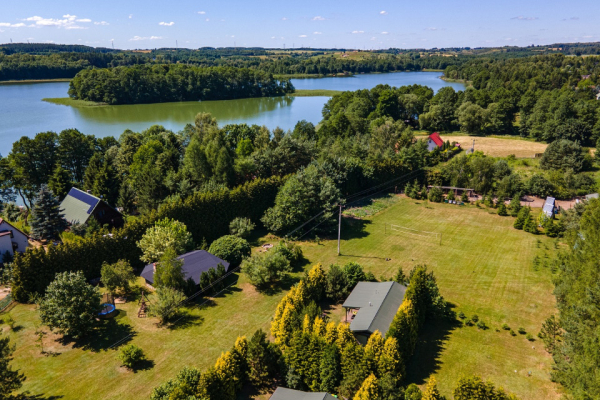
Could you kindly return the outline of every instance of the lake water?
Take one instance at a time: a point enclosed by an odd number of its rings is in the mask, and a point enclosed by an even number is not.
[[[126,129],[141,131],[154,124],[158,124],[175,131],[181,130],[188,123],[192,123],[195,115],[200,112],[209,112],[216,118],[221,126],[230,123],[243,123],[265,125],[271,129],[278,126],[286,130],[293,128],[297,121],[304,119],[316,125],[322,119],[321,110],[328,97],[285,97],[214,101],[169,103],[78,108],[52,104],[40,100],[44,98],[67,97],[68,82],[0,85],[0,154],[6,156],[12,147],[12,143],[22,136],[33,136],[37,133],[47,131],[59,132],[64,129],[75,128],[86,134],[92,134],[98,137],[113,136],[117,137]],[[295,79],[291,81],[297,89],[313,89],[346,90],[369,89],[379,84],[388,84],[396,87],[405,85],[418,84],[429,86],[436,91],[445,86],[451,86],[458,90],[464,90],[464,85],[457,83],[448,83],[440,79],[441,72],[399,72],[393,73],[359,75],[355,77],[308,79]]]

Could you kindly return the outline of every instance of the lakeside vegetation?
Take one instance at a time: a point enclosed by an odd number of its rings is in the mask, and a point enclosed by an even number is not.
[[[324,97],[332,97],[341,93],[342,93],[342,91],[334,90],[325,90],[317,89],[313,90],[308,89],[304,90],[295,90],[294,93],[290,94],[290,96],[297,97],[323,96]]]
[[[90,101],[73,99],[73,98],[66,97],[64,98],[44,98],[41,100],[53,104],[62,105],[76,107],[95,107],[108,105],[109,104]]]
[[[17,304],[15,313],[25,326],[21,331],[8,321],[5,331],[18,345],[13,364],[48,386],[30,386],[61,397],[67,389],[52,374],[59,370],[77,376],[80,387],[97,387],[98,375],[128,377],[97,392],[120,395],[132,381],[141,393],[158,384],[152,399],[166,398],[182,379],[195,378],[184,394],[211,399],[233,399],[245,389],[254,394],[260,389],[256,380],[245,381],[246,339],[234,337],[261,327],[274,315],[273,331],[273,344],[262,338],[257,346],[268,354],[269,378],[259,377],[262,383],[279,381],[308,391],[325,390],[351,397],[369,389],[403,394],[414,383],[450,394],[461,374],[481,373],[523,398],[558,398],[562,389],[580,400],[597,394],[595,336],[600,319],[595,311],[597,264],[599,202],[591,199],[551,218],[520,203],[523,194],[569,200],[598,191],[598,158],[588,150],[599,143],[600,105],[594,98],[600,84],[599,57],[543,56],[495,59],[484,56],[445,68],[446,76],[473,81],[473,87],[461,92],[446,87],[437,92],[419,85],[394,88],[383,84],[369,90],[335,93],[325,104],[320,125],[299,121],[292,131],[240,124],[220,126],[210,114],[199,114],[179,133],[155,125],[141,132],[126,131],[118,138],[95,138],[73,129],[20,138],[0,164],[2,215],[28,229],[41,246],[13,259],[4,256],[0,276],[20,302],[36,301],[41,310],[40,321],[53,328],[48,309],[57,304],[49,287],[58,280],[67,287],[70,279],[89,296],[71,295],[73,309],[83,304],[92,315],[98,293],[84,281],[100,277],[108,290],[105,270],[118,266],[139,267],[151,261],[160,273],[148,320],[134,322],[134,315],[107,323],[67,321],[78,335],[51,333],[52,350],[73,356],[42,359],[53,373],[34,365],[40,331],[36,307]],[[185,280],[175,255],[195,248],[209,250],[241,269],[240,284],[231,288],[231,298],[253,305],[241,315],[227,309],[227,335],[212,348],[184,354],[181,361],[156,354],[157,339],[174,343],[173,353],[180,353],[193,337],[219,332],[219,313],[180,309],[176,305],[195,290]],[[359,281],[392,280],[409,285],[410,299],[398,311],[392,335],[379,339],[374,335],[366,347],[335,342],[334,350],[324,351],[319,306],[335,321],[343,316],[338,304]],[[87,190],[130,215],[124,228],[111,230],[93,223],[66,231],[57,205],[72,186]],[[135,373],[110,362],[109,341],[135,329],[133,340],[151,359]],[[338,204],[355,205],[364,195],[404,191],[410,197],[357,206],[343,218],[342,256],[335,256]],[[415,131],[461,132],[464,150],[473,135],[489,153],[462,154],[453,136],[442,135],[445,144],[432,149],[415,135]],[[146,65],[109,70],[154,72],[171,88],[166,71],[205,71],[210,69],[184,66]],[[473,205],[460,206],[452,202],[470,202],[466,193],[444,192],[439,186],[471,188],[481,196]],[[312,264],[325,263],[323,270],[313,267],[303,280],[322,282],[303,294],[298,279]],[[368,355],[375,345],[386,348],[391,362],[379,368],[380,356]],[[137,101],[145,97],[134,91],[108,102]],[[263,239],[252,236],[253,256],[245,238],[256,224]],[[79,84],[83,88],[99,70],[83,70]],[[267,252],[260,245],[277,241],[284,236],[290,241]],[[274,300],[287,292],[294,308]],[[186,365],[203,369],[179,375],[174,374]],[[170,318],[172,309],[184,317],[181,326]],[[495,139],[492,135],[521,136],[528,140]],[[200,278],[203,289],[214,277],[204,274]],[[420,274],[427,277],[420,287],[411,280]],[[102,95],[102,100],[119,90],[115,84]],[[404,228],[400,233],[387,230],[390,222]],[[64,363],[81,359],[81,371]],[[329,287],[326,297],[314,288]],[[18,195],[26,208],[13,204]],[[562,388],[549,381],[550,372]],[[532,150],[542,157],[529,160]],[[428,274],[416,265],[428,264]],[[251,320],[254,307],[261,316]],[[123,310],[136,312],[131,303]]]

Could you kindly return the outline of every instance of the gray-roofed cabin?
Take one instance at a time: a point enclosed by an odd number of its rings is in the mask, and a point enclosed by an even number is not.
[[[343,305],[346,311],[346,321],[351,321],[350,325],[350,329],[361,344],[366,344],[371,334],[377,330],[385,337],[386,334],[404,298],[406,287],[395,282],[359,282],[346,300]]]
[[[270,398],[270,400],[335,400],[335,397],[327,393],[323,392],[305,392],[279,387],[275,391]]]
[[[225,271],[228,272],[230,264],[226,261],[223,260],[204,250],[197,250],[178,256],[176,259],[184,261],[182,268],[186,280],[190,278],[194,281],[197,286],[200,282],[200,277],[203,272],[207,272],[212,268],[217,269],[218,265],[221,264],[225,267]],[[141,275],[149,285],[153,285],[154,281],[155,264],[153,263],[145,266],[141,274]]]
[[[101,225],[107,224],[111,227],[122,227],[124,222],[122,214],[101,199],[77,188],[72,188],[62,202],[60,208],[64,214],[67,221],[71,224],[86,224],[90,217],[94,217]]]
[[[543,213],[549,218],[553,218],[556,212],[555,198],[551,197],[547,197],[547,198],[543,207]]]

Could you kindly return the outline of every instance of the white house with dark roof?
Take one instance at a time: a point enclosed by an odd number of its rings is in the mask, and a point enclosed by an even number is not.
[[[555,199],[554,197],[547,197],[547,198],[543,207],[543,213],[549,218],[553,218],[555,214],[556,210]]]
[[[269,400],[335,400],[335,397],[325,392],[306,392],[285,388],[279,386],[271,396]]]
[[[344,303],[343,306],[346,310],[346,320],[351,320],[350,329],[360,343],[366,344],[371,334],[378,330],[385,337],[386,334],[396,314],[404,299],[406,287],[397,283],[393,282],[359,282]]]
[[[1,218],[0,219],[0,262],[2,257],[7,251],[12,256],[15,252],[19,252],[23,253],[29,245],[28,236],[23,232],[15,227],[7,221]]]

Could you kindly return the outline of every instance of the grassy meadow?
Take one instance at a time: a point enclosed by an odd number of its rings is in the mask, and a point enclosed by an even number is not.
[[[535,271],[531,262],[536,255],[543,259],[554,251],[555,241],[542,236],[535,236],[512,228],[513,218],[496,216],[495,211],[475,207],[428,203],[391,195],[382,203],[369,207],[365,215],[354,209],[354,216],[368,215],[363,219],[347,216],[343,222],[341,256],[337,256],[337,240],[302,242],[307,267],[320,262],[325,266],[356,261],[379,277],[390,278],[400,266],[407,272],[416,264],[426,264],[436,275],[441,292],[457,312],[463,312],[470,318],[475,314],[490,327],[486,330],[464,326],[456,321],[452,323],[431,322],[427,325],[409,368],[408,381],[423,385],[431,374],[435,374],[441,392],[448,397],[461,375],[477,373],[525,399],[537,400],[558,398],[557,386],[550,382],[551,359],[539,341],[530,342],[522,335],[512,336],[500,327],[506,322],[515,332],[520,326],[535,337],[545,318],[555,312],[550,270],[542,267]],[[24,388],[32,393],[71,399],[147,399],[155,386],[174,376],[183,366],[195,366],[203,369],[213,365],[220,353],[229,349],[238,335],[250,335],[258,328],[267,329],[278,302],[290,285],[302,273],[298,270],[280,292],[268,294],[256,292],[243,276],[236,277],[231,287],[204,306],[185,309],[183,320],[171,328],[157,327],[155,318],[137,318],[137,299],[116,307],[121,311],[116,319],[104,322],[96,332],[83,342],[63,343],[59,337],[51,334],[44,338],[44,356],[34,334],[39,321],[34,305],[17,305],[11,312],[18,328],[12,331],[0,325],[17,347],[13,364],[28,376]],[[130,333],[134,335],[130,341],[143,349],[151,362],[147,368],[134,373],[121,368],[110,345]],[[442,244],[430,235],[419,236],[390,231],[390,223],[417,230],[442,233]],[[274,243],[278,240],[270,235],[255,239],[255,244]],[[343,311],[338,306],[329,311],[333,318],[342,318]]]

